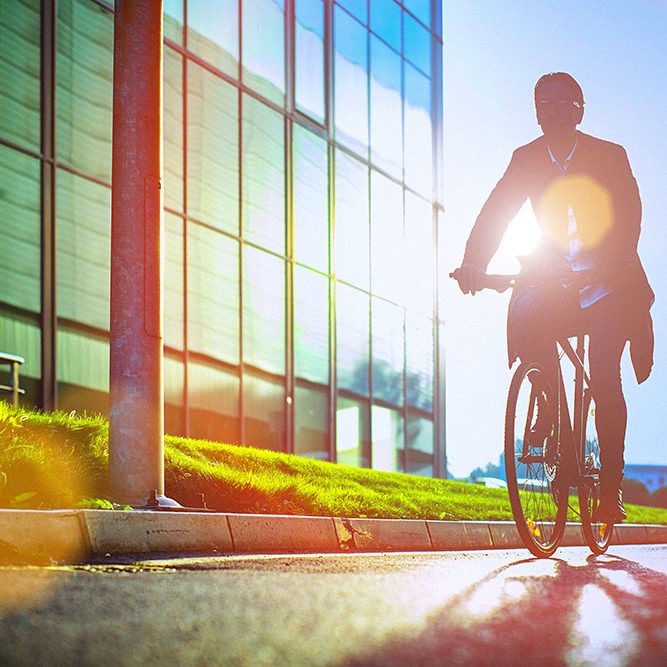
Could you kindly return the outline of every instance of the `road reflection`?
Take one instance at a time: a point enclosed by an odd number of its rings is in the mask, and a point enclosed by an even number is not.
[[[349,665],[524,665],[539,661],[543,664],[573,667],[584,665],[667,665],[667,575],[621,557],[610,555],[596,557],[592,555],[581,559],[520,560],[502,567],[460,592],[429,616],[424,629],[417,637],[392,639],[372,654],[357,655]]]

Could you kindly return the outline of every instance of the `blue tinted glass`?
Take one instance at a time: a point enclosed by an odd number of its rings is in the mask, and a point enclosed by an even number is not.
[[[295,101],[298,108],[320,122],[324,122],[324,6],[322,0],[296,0],[295,8]]]
[[[370,24],[371,30],[379,36],[391,46],[400,53],[401,51],[401,10],[399,5],[393,0],[373,0],[370,5]]]
[[[243,140],[242,144],[243,158],[242,182],[243,234],[245,238],[281,254],[285,253],[285,232],[284,121],[283,116],[248,95],[243,95]]]
[[[433,162],[431,106],[431,81],[406,62],[405,67],[405,181],[430,200],[433,195]]]
[[[244,83],[278,104],[284,104],[285,82],[284,23],[284,4],[282,0],[253,0],[253,2],[242,2],[242,58]]]
[[[328,460],[328,443],[329,437],[328,430],[328,403],[326,391],[297,386],[295,393],[294,409],[295,419],[295,453],[300,456],[324,460]]]
[[[372,430],[372,469],[397,472],[402,470],[402,455],[404,447],[404,419],[399,411],[381,406],[375,405],[371,408]]]
[[[283,382],[268,381],[245,373],[243,380],[244,417],[245,435],[244,444],[254,447],[283,451],[285,450],[285,390]]]
[[[293,140],[294,190],[294,253],[296,260],[325,272],[328,271],[329,240],[328,231],[327,142],[295,124]]]
[[[405,250],[404,244],[402,188],[377,172],[372,172],[371,179],[371,286],[374,293],[397,302],[402,302],[404,292]]]
[[[337,380],[339,389],[344,389],[367,396],[369,391],[369,297],[366,293],[338,283],[336,290],[336,328]]]
[[[373,297],[372,302],[372,349],[373,353],[372,366],[373,396],[396,405],[403,405],[404,337],[404,317],[403,308]]]
[[[329,379],[329,302],[328,281],[326,277],[297,265],[294,270],[294,328],[295,358],[295,375],[313,382],[328,383]]]
[[[403,0],[403,6],[407,9],[423,23],[429,28],[431,24],[431,4],[432,0]]]
[[[366,467],[370,466],[370,424],[368,403],[355,400],[339,395],[336,408],[336,461],[340,464]]]
[[[408,269],[406,277],[406,292],[409,296],[408,306],[411,310],[419,312],[427,316],[433,316],[435,285],[435,249],[433,219],[433,209],[430,203],[407,191],[405,195],[405,262]]]
[[[191,222],[188,226],[187,241],[187,326],[188,345],[191,350],[237,365],[240,357],[239,331],[239,243],[219,233]]]
[[[0,69],[0,134],[14,141],[38,149],[40,141],[40,4],[39,0],[25,0],[21,2],[0,2],[0,42],[2,46],[2,57]]]
[[[367,45],[368,33],[364,27],[339,8],[335,8],[334,21],[334,44],[335,52],[334,73],[335,77],[334,96],[336,139],[355,150],[365,157],[367,153],[368,139],[368,60]]]
[[[368,19],[367,14],[367,0],[336,0],[337,4],[343,7],[354,16],[363,23],[366,24]]]
[[[41,277],[40,261],[40,166],[39,161],[4,146],[0,145],[0,223],[2,233],[0,244],[0,301],[25,310],[40,312]],[[0,345],[4,344],[0,338]]]
[[[430,76],[431,70],[431,36],[428,30],[425,28],[409,15],[404,13],[404,53],[405,57],[418,67],[428,76]]]
[[[431,412],[433,405],[434,353],[433,320],[413,313],[408,312],[406,319],[406,396],[408,405],[419,408],[427,412]]]
[[[371,37],[371,161],[398,178],[402,178],[402,109],[401,86],[401,57],[376,37]]]
[[[238,19],[238,0],[217,0],[213,3],[208,0],[188,0],[188,11],[187,15],[188,25],[188,49],[219,69],[234,77],[238,77],[239,42]]]
[[[433,453],[434,449],[433,430],[433,420],[410,415],[409,414],[407,422],[407,436],[408,440],[407,453],[407,473],[428,477],[432,477],[434,473],[434,468]]]
[[[369,259],[370,237],[368,195],[368,167],[339,150],[336,154],[335,207],[335,270],[339,279],[367,289],[369,285]]]
[[[284,260],[257,249],[247,246],[244,251],[243,278],[243,340],[244,362],[273,373],[284,374],[285,370],[285,275]]]
[[[163,24],[164,36],[179,44],[183,43],[184,8],[183,6],[184,0],[163,0]]]

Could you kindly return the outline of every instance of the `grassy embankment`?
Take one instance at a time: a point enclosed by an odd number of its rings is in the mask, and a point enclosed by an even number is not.
[[[249,447],[165,436],[165,492],[186,506],[197,506],[199,493],[204,493],[207,505],[219,511],[335,516],[467,520],[512,520],[511,511],[506,491],[457,482],[422,478],[403,474],[382,472],[332,464]],[[84,499],[108,499],[108,422],[102,418],[60,413],[43,413],[14,408],[0,401],[0,508],[70,508],[95,505]],[[667,523],[667,510],[636,506],[628,506],[628,521],[647,523]]]

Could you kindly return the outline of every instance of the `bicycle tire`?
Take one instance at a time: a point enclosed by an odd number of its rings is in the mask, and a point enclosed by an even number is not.
[[[583,429],[585,436],[585,444],[583,454],[582,469],[585,475],[585,482],[579,486],[578,492],[581,520],[585,541],[594,554],[600,555],[606,552],[611,542],[614,525],[594,521],[593,516],[599,502],[600,486],[599,476],[600,462],[599,444],[594,432],[589,430],[588,426],[590,417],[595,413],[591,410],[592,400],[590,391],[586,390],[584,397]]]
[[[513,375],[508,394],[505,421],[505,466],[509,497],[516,526],[522,542],[533,555],[542,558],[550,557],[559,546],[563,536],[567,514],[569,485],[564,460],[561,454],[559,440],[558,401],[542,367],[535,363],[521,363]],[[538,401],[541,409],[546,411],[548,433],[541,443],[534,443],[535,438],[527,435],[536,422]]]

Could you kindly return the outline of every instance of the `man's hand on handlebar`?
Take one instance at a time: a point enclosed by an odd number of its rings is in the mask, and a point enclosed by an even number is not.
[[[485,282],[486,274],[483,269],[476,265],[468,263],[465,263],[450,274],[458,283],[461,290],[464,294],[469,294],[474,295],[485,287]]]

